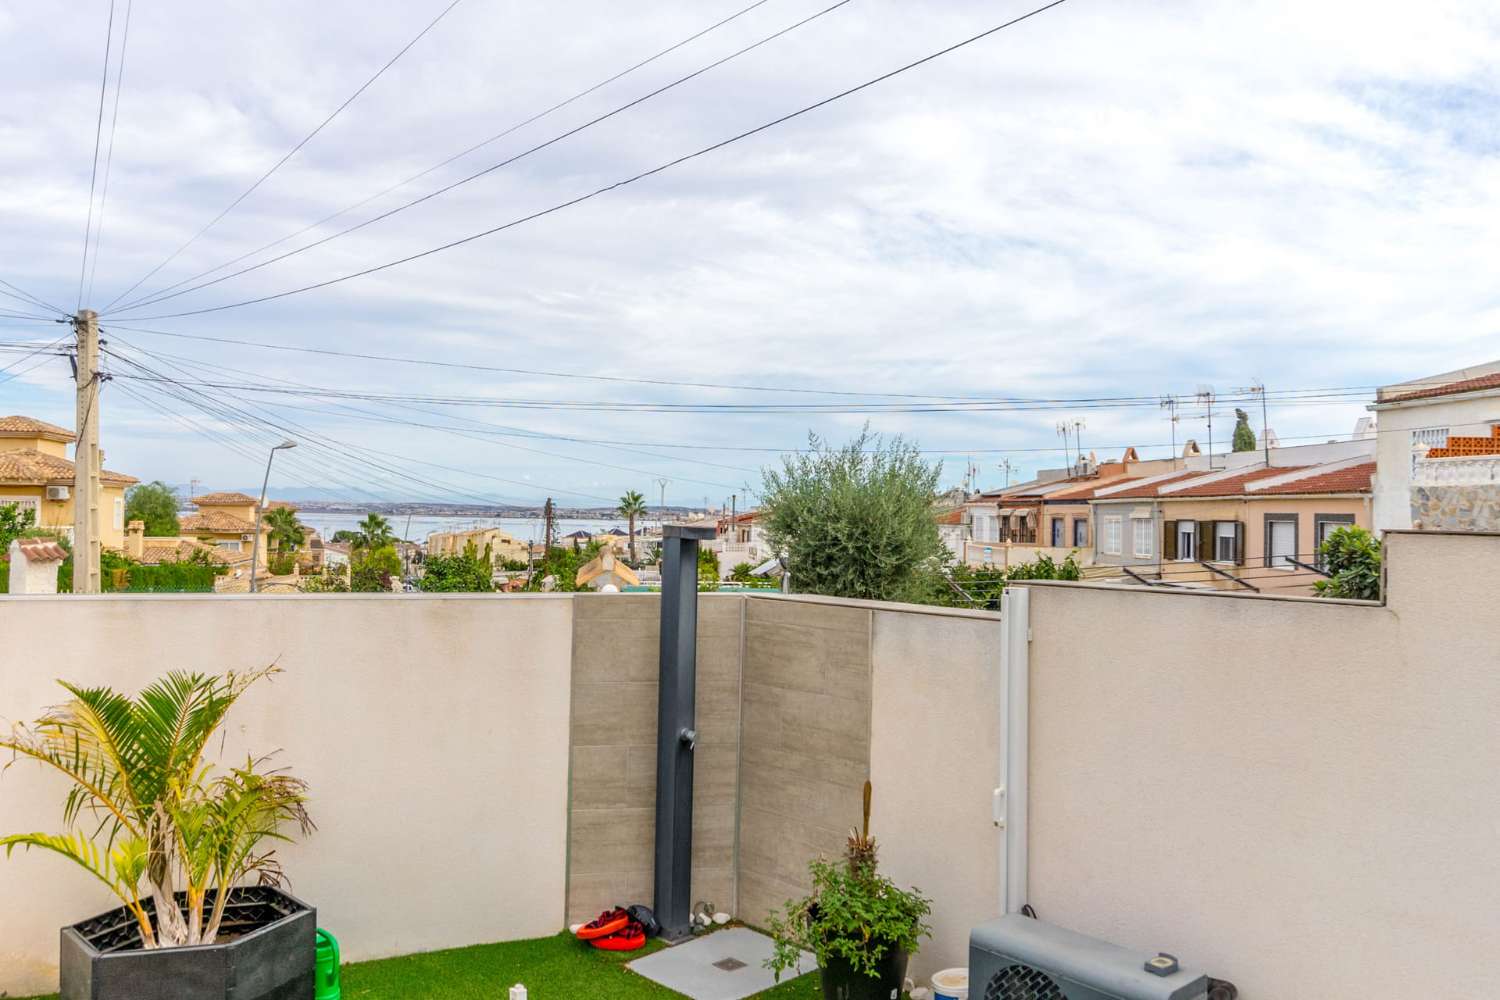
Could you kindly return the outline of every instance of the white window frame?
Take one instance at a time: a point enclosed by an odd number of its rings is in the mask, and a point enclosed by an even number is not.
[[[1133,555],[1137,558],[1151,558],[1154,553],[1154,518],[1148,517],[1135,517],[1131,519],[1132,529],[1132,547]]]
[[[1213,561],[1223,564],[1232,564],[1236,562],[1237,537],[1238,533],[1237,522],[1233,521],[1216,521],[1214,537],[1215,548]],[[1227,559],[1223,553],[1222,544],[1227,541],[1229,546]]]
[[[998,541],[998,524],[997,515],[986,513],[974,513],[971,519],[971,530],[974,542],[991,542]]]
[[[1197,562],[1199,555],[1197,551],[1198,532],[1198,521],[1186,519],[1176,521],[1177,562]]]
[[[1104,530],[1100,539],[1101,547],[1100,551],[1104,554],[1118,556],[1122,554],[1123,517],[1117,515],[1108,516],[1103,519]]]
[[[1264,561],[1267,568],[1291,572],[1299,569],[1290,562],[1277,562],[1281,559],[1298,557],[1297,549],[1300,524],[1300,517],[1289,515],[1266,515],[1266,548]],[[1291,552],[1286,555],[1277,555],[1275,549],[1275,525],[1289,525],[1291,533]]]
[[[121,497],[116,497],[113,501],[113,526],[116,531],[124,531],[125,500]]]
[[[223,551],[239,553],[243,552],[243,543],[238,540],[228,540],[220,539],[215,542],[215,547]]]

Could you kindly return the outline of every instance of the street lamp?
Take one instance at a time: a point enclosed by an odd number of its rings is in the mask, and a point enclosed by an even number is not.
[[[272,448],[269,455],[262,490],[257,504],[252,549],[252,561],[250,575],[249,590],[252,594],[258,592],[257,583],[257,570],[263,508],[266,502],[266,496],[272,462],[277,451],[295,448],[297,444],[294,440],[288,439]]]

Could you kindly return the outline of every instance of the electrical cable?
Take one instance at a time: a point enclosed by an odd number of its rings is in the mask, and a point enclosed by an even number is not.
[[[362,415],[364,419],[372,419],[382,422],[435,430],[472,440],[554,458],[578,462],[597,468],[605,468],[639,474],[655,478],[662,475],[660,471],[638,469],[557,452],[531,448],[505,441],[495,441],[461,429],[442,425],[391,418],[356,408],[346,407],[350,412]],[[732,484],[702,480],[679,476],[679,480],[717,488],[734,489],[740,488]],[[182,367],[143,350],[116,336],[116,341],[143,353],[154,357],[186,374],[192,374]],[[759,471],[735,467],[725,467],[752,475],[758,475]],[[198,364],[194,367],[214,368],[219,366]],[[684,461],[654,454],[655,457],[676,461]],[[281,408],[299,409],[296,407],[286,407],[273,404],[265,404]],[[327,416],[326,411],[311,411]],[[275,381],[286,382],[290,380],[278,379]],[[691,464],[706,464],[695,462]]]
[[[120,307],[116,312],[121,313],[153,305],[207,288],[264,268],[361,230],[442,195],[512,164],[650,100],[845,6],[853,0],[837,0],[833,4],[780,30],[652,91],[540,143],[410,201],[394,207],[356,224],[265,260],[214,279],[169,293],[144,298]]]
[[[85,276],[88,262],[90,237],[93,226],[93,214],[95,187],[98,173],[98,161],[110,56],[112,45],[112,31],[115,8],[115,0],[110,0],[101,84],[89,194],[88,209],[78,291],[78,309],[82,308]]]
[[[51,310],[64,317],[69,315],[66,311],[42,299],[7,281],[0,279],[0,286],[13,290],[9,292],[0,290],[0,295],[5,295],[10,298],[28,302],[40,308]]]
[[[1052,0],[1052,2],[845,90],[733,136],[594,190],[491,228],[411,255],[344,275],[281,292],[194,310],[134,318],[138,322],[207,314],[277,300],[383,271],[470,243],[572,207],[668,170],[790,121],[921,66],[1061,5],[1068,0]]]
[[[172,261],[211,229],[247,198],[350,105],[388,70],[410,49],[452,11],[463,0],[452,0],[446,7],[351,95],[248,188],[176,250],[109,303],[106,308],[110,308]]]
[[[106,166],[100,199],[98,224],[95,228],[93,261],[89,271],[87,297],[91,299],[93,294],[109,187],[121,92],[123,88],[123,79],[133,0],[128,0],[122,32],[122,40],[116,75],[116,86],[106,158]]]
[[[770,0],[757,0],[749,5],[614,75],[547,108],[403,180],[296,231],[207,270],[195,274],[127,303],[122,309],[135,305],[231,266],[320,227],[416,181],[519,130],[573,103],[679,49],[765,4]]]

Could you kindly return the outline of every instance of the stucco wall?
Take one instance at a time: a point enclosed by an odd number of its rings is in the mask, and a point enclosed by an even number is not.
[[[318,905],[320,923],[338,934],[347,958],[358,959],[556,932],[563,923],[572,597],[355,596],[235,597],[112,596],[0,598],[0,720],[31,719],[62,698],[54,677],[135,690],[168,668],[214,671],[251,668],[277,660],[286,672],[249,694],[229,718],[227,755],[281,749],[279,759],[311,783],[317,834],[283,853],[295,892]],[[107,894],[58,857],[19,854],[0,863],[0,996],[55,990],[58,927],[112,906]],[[64,782],[20,763],[0,777],[0,831],[59,830]]]
[[[574,598],[573,673],[568,899],[568,922],[588,921],[613,905],[653,902],[657,703],[659,676],[660,598],[651,594],[588,595]],[[736,909],[735,841],[740,715],[740,660],[742,600],[736,596],[704,595],[699,603],[695,721],[699,739],[694,758],[693,895],[731,913]]]
[[[1328,997],[1489,996],[1500,973],[1500,878],[1497,714],[1500,700],[1500,536],[1388,535],[1388,606],[1068,585],[1033,586],[1031,632],[1030,897],[1042,918],[1145,951],[1162,948],[1237,984],[1244,1000]]]
[[[938,969],[967,965],[967,940],[972,926],[998,914],[1002,839],[993,819],[991,790],[1002,784],[1000,615],[987,613],[944,613],[931,609],[899,607],[873,612],[873,695],[870,775],[874,791],[872,830],[878,840],[883,871],[900,885],[915,885],[934,901],[931,937],[912,960],[909,974],[921,981]]]

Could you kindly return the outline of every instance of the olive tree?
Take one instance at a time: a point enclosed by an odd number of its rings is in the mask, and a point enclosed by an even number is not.
[[[834,448],[812,433],[809,452],[783,457],[781,467],[764,471],[762,505],[769,542],[784,555],[794,586],[800,592],[861,599],[910,600],[924,592],[927,577],[944,553],[933,510],[941,464],[926,464],[915,446],[898,436],[886,439],[865,429],[845,446]]]

